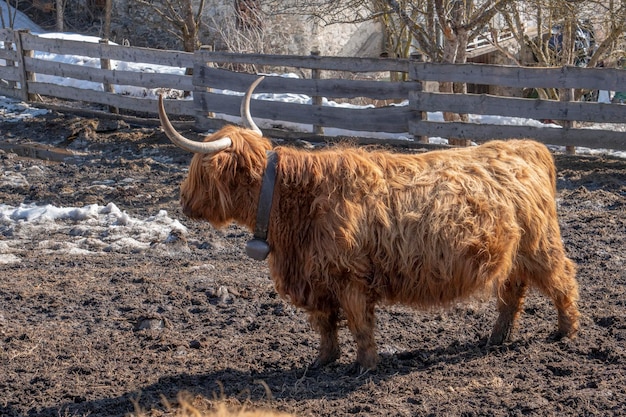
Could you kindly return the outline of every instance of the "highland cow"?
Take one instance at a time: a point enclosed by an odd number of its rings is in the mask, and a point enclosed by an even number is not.
[[[555,203],[556,179],[554,160],[546,147],[532,140],[491,141],[477,147],[432,151],[421,154],[400,154],[384,150],[342,146],[311,151],[286,147],[274,147],[249,117],[250,96],[260,77],[248,90],[242,102],[242,117],[247,127],[226,126],[200,143],[178,134],[166,116],[161,97],[158,110],[165,133],[177,145],[194,153],[188,175],[181,186],[181,202],[185,216],[208,221],[217,228],[233,221],[252,230],[262,229],[261,245],[268,244],[270,275],[279,294],[308,313],[311,325],[322,337],[315,367],[335,361],[341,353],[337,335],[340,315],[344,316],[357,345],[357,362],[363,370],[375,369],[378,359],[374,335],[376,305],[398,303],[415,307],[443,306],[489,289],[496,295],[499,314],[488,341],[499,345],[508,339],[519,315],[527,288],[535,287],[552,299],[558,313],[558,336],[574,337],[578,329],[578,289],[574,262],[567,258],[562,244]],[[274,178],[267,182],[268,170]]]

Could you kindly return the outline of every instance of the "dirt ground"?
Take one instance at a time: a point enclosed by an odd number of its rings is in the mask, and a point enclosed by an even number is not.
[[[122,210],[141,218],[163,209],[189,228],[186,237],[139,251],[113,251],[87,255],[41,250],[43,239],[70,240],[72,235],[33,236],[19,255],[21,262],[0,265],[0,416],[121,416],[133,413],[138,405],[150,416],[170,415],[165,403],[176,404],[181,391],[200,407],[209,407],[216,398],[251,407],[264,407],[305,416],[365,415],[370,416],[611,416],[626,415],[626,160],[597,156],[555,155],[558,168],[559,212],[563,237],[569,255],[579,266],[581,329],[578,339],[555,342],[549,338],[556,327],[556,313],[549,301],[536,291],[529,294],[514,341],[501,347],[486,347],[486,338],[495,319],[494,300],[473,300],[446,310],[416,311],[399,306],[379,308],[376,338],[382,361],[377,371],[358,376],[351,372],[356,350],[346,328],[339,333],[344,354],[338,363],[317,371],[309,369],[319,343],[304,314],[276,295],[265,264],[245,257],[244,246],[250,235],[236,225],[220,231],[185,218],[178,205],[178,189],[191,156],[171,146],[159,129],[108,120],[97,120],[53,112],[18,123],[0,122],[1,141],[15,143],[32,142],[80,151],[80,156],[65,162],[45,160],[5,150],[0,152],[0,165],[4,176],[19,171],[28,181],[28,186],[0,181],[0,203],[15,206],[25,202],[70,207],[113,202]],[[0,245],[14,238],[5,228],[0,228]],[[107,180],[127,186],[94,187]]]

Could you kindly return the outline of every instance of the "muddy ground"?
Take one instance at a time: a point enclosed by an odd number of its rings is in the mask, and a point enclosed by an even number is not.
[[[188,227],[187,235],[140,250],[79,254],[43,249],[42,240],[68,241],[76,237],[70,234],[33,236],[16,255],[20,261],[0,265],[0,416],[118,416],[133,413],[137,404],[153,416],[168,414],[165,402],[176,404],[178,394],[185,391],[195,403],[210,406],[214,397],[253,407],[266,407],[303,416],[367,415],[372,416],[564,416],[626,416],[626,160],[597,156],[557,155],[560,221],[566,249],[579,266],[581,333],[576,340],[553,341],[550,337],[556,326],[556,313],[547,299],[535,291],[529,294],[515,339],[502,347],[487,347],[485,341],[495,319],[494,300],[473,300],[444,311],[415,311],[397,306],[378,309],[377,341],[382,361],[377,371],[358,376],[351,372],[356,350],[346,328],[340,332],[343,355],[338,363],[317,371],[307,368],[316,355],[318,341],[304,314],[276,295],[265,264],[247,258],[243,251],[249,233],[235,226],[219,231],[184,218],[178,204],[178,186],[191,156],[173,147],[158,129],[109,120],[97,120],[53,112],[18,123],[0,122],[3,143],[32,142],[80,151],[80,156],[63,163],[0,151],[0,167],[5,178],[19,171],[28,185],[0,181],[0,203],[15,206],[24,203],[51,204],[64,208],[113,202],[121,209],[141,219],[163,209]],[[11,241],[13,235],[4,227],[0,243]],[[97,188],[104,181],[116,185]]]

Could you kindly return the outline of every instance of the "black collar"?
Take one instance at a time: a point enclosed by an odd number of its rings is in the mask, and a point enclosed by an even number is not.
[[[271,250],[266,240],[269,226],[269,220],[272,204],[276,176],[277,162],[277,154],[273,151],[267,151],[267,163],[262,180],[261,190],[258,205],[256,223],[254,233],[254,238],[246,244],[246,251],[247,255],[256,260],[265,260]]]

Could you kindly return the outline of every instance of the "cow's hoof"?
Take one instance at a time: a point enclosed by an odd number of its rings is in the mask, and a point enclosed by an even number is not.
[[[330,354],[320,354],[313,362],[309,367],[311,369],[319,369],[328,365],[335,362],[340,356],[339,350],[331,352]]]
[[[353,376],[358,379],[363,377],[376,371],[376,367],[372,368],[366,368],[357,362],[356,362],[350,366],[348,370],[348,374]]]
[[[379,359],[378,355],[375,351],[373,354],[366,354],[358,355],[357,359],[357,363],[360,368],[360,375],[366,372],[373,371],[376,369]]]
[[[550,342],[567,342],[572,340],[576,338],[576,333],[572,334],[568,334],[561,331],[555,331],[550,334],[547,339]]]
[[[512,325],[496,325],[493,330],[488,340],[487,345],[490,346],[499,346],[503,344],[510,339],[512,332]]]

